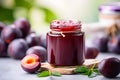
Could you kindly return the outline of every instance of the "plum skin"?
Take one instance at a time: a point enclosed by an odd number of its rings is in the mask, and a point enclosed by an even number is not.
[[[103,36],[101,37],[96,37],[93,39],[93,43],[96,48],[99,48],[97,49],[101,52],[108,52],[108,46],[107,46],[109,39],[107,36]]]
[[[41,37],[41,45],[46,48],[47,48],[46,41],[46,34],[42,34]]]
[[[21,18],[17,19],[14,23],[15,27],[19,28],[22,32],[23,36],[24,39],[27,35],[28,35],[30,31],[30,26],[31,28],[30,24],[27,19],[23,18]]]
[[[28,54],[30,55],[26,55],[21,61],[21,66],[23,70],[29,73],[33,73],[37,72],[40,68],[41,67],[40,60],[39,56],[38,56],[35,54]]]
[[[41,46],[35,46],[30,48],[26,51],[26,55],[31,54],[35,54],[39,56],[41,60],[41,62],[45,62],[47,59],[47,52],[45,48]]]
[[[2,29],[3,30],[4,27],[5,29],[5,24],[1,22],[0,23],[0,36],[1,34]]]
[[[86,47],[85,52],[85,58],[88,59],[93,59],[97,57],[99,53],[98,49],[94,47]]]
[[[114,57],[110,57],[110,58],[103,59],[98,65],[98,69],[103,76],[109,78],[115,78],[120,72],[120,60]]]
[[[39,36],[35,33],[30,33],[26,38],[26,42],[28,43],[29,47],[36,46],[40,46],[41,44],[40,36]]]
[[[108,43],[108,48],[109,52],[114,52],[112,53],[120,54],[120,36],[115,36],[117,37],[111,37]]]
[[[13,25],[10,25],[6,27],[2,30],[1,35],[2,41],[3,39],[5,43],[8,44],[13,40],[17,38],[21,38],[22,37],[22,33],[18,28],[14,28]]]
[[[12,58],[17,59],[21,59],[27,54],[25,54],[28,48],[28,46],[25,40],[23,39],[16,39],[12,41],[8,46],[8,51],[7,49],[8,55]]]
[[[7,51],[6,53],[7,46],[4,41],[0,38],[0,57],[7,57]]]

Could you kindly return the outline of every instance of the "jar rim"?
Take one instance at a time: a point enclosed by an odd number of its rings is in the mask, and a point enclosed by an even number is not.
[[[63,19],[65,20],[62,19],[60,20],[53,20],[50,24],[50,29],[53,31],[59,31],[57,32],[62,31],[75,31],[81,29],[81,22],[77,20],[72,20],[74,19],[70,20],[67,20]]]

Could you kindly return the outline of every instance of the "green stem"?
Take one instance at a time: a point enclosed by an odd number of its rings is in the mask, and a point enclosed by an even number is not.
[[[97,63],[93,64],[93,67],[92,65],[91,70],[93,70],[95,68],[96,64]]]

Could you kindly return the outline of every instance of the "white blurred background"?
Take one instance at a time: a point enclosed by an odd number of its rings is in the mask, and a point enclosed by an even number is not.
[[[113,2],[120,2],[120,0],[0,0],[0,21],[2,21],[6,23],[11,23],[18,18],[24,17],[29,19],[27,20],[31,21],[30,22],[32,26],[32,28],[38,32],[42,32],[47,31],[45,30],[49,28],[49,22],[54,19],[77,19],[81,21],[83,22],[81,23],[94,23],[99,22],[99,13],[98,8],[102,3]]]

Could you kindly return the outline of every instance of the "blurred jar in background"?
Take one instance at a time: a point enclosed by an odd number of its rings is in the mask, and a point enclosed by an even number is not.
[[[88,27],[84,30],[89,38],[90,38],[89,40],[92,41],[93,40],[93,42],[93,43],[89,45],[91,45],[95,44],[96,41],[97,40],[102,38],[107,37],[111,37],[115,36],[120,35],[120,2],[113,2],[111,3],[105,3],[100,5],[98,9],[99,9],[99,21],[98,23],[94,23],[87,25]],[[89,41],[88,42],[87,44],[90,43]],[[94,40],[93,39],[95,38],[96,40]],[[100,44],[102,44],[101,42]]]
[[[114,3],[109,3],[103,4],[99,6],[99,21],[100,23],[105,25],[107,27],[111,26],[109,25],[117,24],[117,27],[118,25],[120,29],[120,2],[116,2]]]

